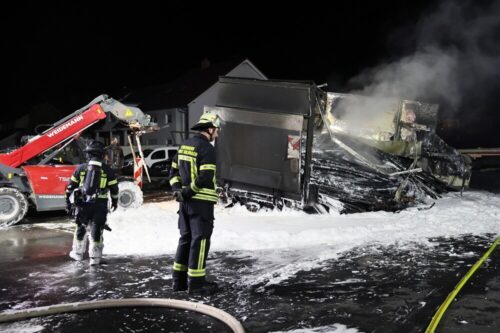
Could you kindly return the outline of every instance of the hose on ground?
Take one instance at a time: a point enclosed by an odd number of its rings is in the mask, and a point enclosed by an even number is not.
[[[14,321],[24,320],[30,318],[50,315],[71,312],[110,308],[135,307],[162,307],[192,311],[204,314],[219,320],[232,329],[234,333],[244,333],[245,331],[241,323],[228,313],[220,309],[204,304],[181,300],[157,298],[128,298],[124,299],[100,300],[61,304],[13,311],[8,311],[0,313],[0,323]]]
[[[425,332],[428,333],[434,333],[442,317],[451,303],[462,288],[469,279],[483,263],[491,254],[500,242],[500,237],[497,237],[489,249],[483,255],[472,267],[460,281],[437,310]]]

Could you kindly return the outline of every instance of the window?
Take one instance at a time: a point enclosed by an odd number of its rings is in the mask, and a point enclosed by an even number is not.
[[[167,113],[165,115],[165,124],[167,125],[171,123],[172,121],[172,115]]]
[[[175,156],[177,152],[177,150],[171,149],[172,150],[168,150],[168,159],[171,159],[169,160],[173,159],[174,155]]]
[[[156,145],[157,143],[157,139],[148,139],[148,145]]]
[[[166,155],[164,150],[160,150],[155,152],[151,155],[151,159],[153,160],[160,159],[165,159],[165,157]]]
[[[167,145],[172,145],[173,144],[173,140],[171,139],[167,139],[166,142]]]

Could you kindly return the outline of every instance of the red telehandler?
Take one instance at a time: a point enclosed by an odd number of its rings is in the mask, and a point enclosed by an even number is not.
[[[79,137],[85,129],[106,118],[107,114],[111,114],[130,128],[132,134],[136,136],[140,152],[139,136],[143,133],[154,131],[158,128],[156,124],[152,122],[150,116],[145,114],[138,108],[125,105],[116,100],[105,95],[100,95],[90,103],[59,121],[43,133],[32,138],[22,146],[7,153],[0,154],[0,229],[14,224],[22,220],[26,214],[30,205],[37,211],[61,210],[65,208],[65,189],[72,174],[77,166],[65,164],[53,164],[55,155]],[[120,191],[118,203],[122,206],[129,206],[135,195],[127,191]],[[128,185],[136,186],[133,182],[127,181]]]

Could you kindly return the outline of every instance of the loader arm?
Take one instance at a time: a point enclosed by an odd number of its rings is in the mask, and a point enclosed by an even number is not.
[[[157,129],[157,125],[150,120],[150,116],[145,114],[139,108],[126,106],[118,101],[105,95],[101,95],[96,98],[89,104],[57,122],[50,128],[41,134],[31,139],[23,146],[15,150],[5,154],[0,154],[0,163],[11,168],[16,168],[36,156],[41,154],[57,145],[62,143],[74,137],[90,126],[106,118],[106,113],[110,113],[125,123],[135,132],[148,132]]]

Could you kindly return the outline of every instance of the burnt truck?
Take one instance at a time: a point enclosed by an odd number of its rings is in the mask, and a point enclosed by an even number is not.
[[[228,77],[219,77],[220,88],[215,107],[205,107],[205,111],[218,114],[222,121],[222,129],[216,144],[217,156],[217,176],[221,199],[229,205],[240,203],[246,205],[249,210],[257,210],[263,207],[288,207],[321,213],[333,210],[346,213],[381,210],[396,211],[415,205],[429,202],[429,198],[436,198],[448,190],[462,190],[468,186],[471,174],[470,159],[445,143],[435,132],[437,121],[438,105],[411,101],[327,92],[316,86],[313,82],[262,80]]]

